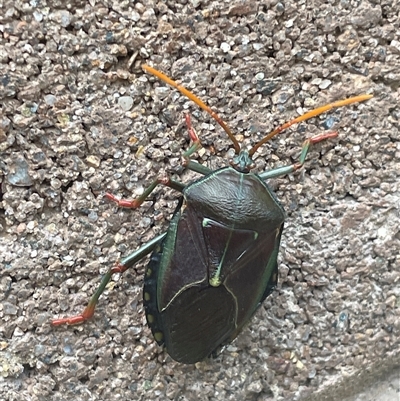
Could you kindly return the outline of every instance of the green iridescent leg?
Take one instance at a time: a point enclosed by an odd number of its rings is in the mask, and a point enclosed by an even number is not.
[[[201,174],[206,175],[211,174],[212,170],[194,161],[190,160],[190,156],[194,153],[201,148],[201,142],[191,124],[190,114],[186,114],[185,119],[188,130],[189,136],[193,143],[191,147],[183,154],[183,164],[186,168]]]
[[[119,262],[104,275],[98,288],[81,314],[75,316],[64,318],[54,319],[51,323],[55,326],[66,324],[72,325],[82,323],[89,319],[93,316],[99,298],[104,291],[107,285],[110,281],[113,274],[118,273],[122,273],[135,264],[151,252],[164,238],[166,233],[156,237],[145,244],[136,251]],[[104,194],[107,198],[115,202],[121,207],[136,208],[140,206],[157,186],[161,184],[168,186],[180,192],[186,187],[183,183],[173,180],[168,177],[158,178],[158,179],[151,183],[141,196],[133,200],[118,199],[113,195],[109,193]],[[194,144],[183,154],[185,167],[201,174],[210,174],[210,169],[190,160],[189,157],[201,147],[200,141],[191,125],[190,116],[187,114],[186,119],[190,138]]]
[[[139,207],[147,198],[156,187],[161,184],[167,186],[176,190],[182,192],[185,186],[183,183],[173,180],[168,177],[162,177],[164,178],[159,178],[152,182],[148,188],[144,191],[142,195],[132,200],[120,199],[116,197],[112,194],[108,193],[105,194],[105,197],[112,201],[114,201],[118,206],[128,208],[132,208],[134,209]]]
[[[105,193],[105,197],[115,202],[118,206],[128,208],[137,208],[142,204],[158,185],[164,185],[172,188],[180,192],[185,188],[185,184],[171,179],[168,177],[161,177],[153,181],[140,196],[132,200],[120,199],[109,193]],[[210,174],[211,170],[204,166],[200,165],[200,164],[190,160],[191,155],[201,148],[201,143],[196,133],[191,124],[190,116],[188,113],[185,117],[186,124],[188,129],[189,137],[193,143],[187,151],[183,153],[183,163],[184,167],[204,175]]]
[[[118,273],[122,273],[134,265],[148,254],[162,241],[166,234],[165,232],[151,240],[127,257],[123,259],[112,268],[104,275],[98,288],[90,300],[87,306],[81,314],[75,316],[64,318],[54,319],[51,323],[55,326],[66,324],[70,325],[82,323],[91,318],[94,314],[95,308],[99,298],[104,291],[107,285],[110,281],[113,274]]]
[[[289,166],[280,167],[275,169],[258,174],[259,177],[263,180],[274,178],[288,174],[289,174],[301,168],[304,163],[309,150],[312,145],[327,139],[334,138],[338,136],[338,132],[329,132],[327,133],[318,135],[308,139],[303,143],[302,150],[301,154],[299,158],[299,162]]]

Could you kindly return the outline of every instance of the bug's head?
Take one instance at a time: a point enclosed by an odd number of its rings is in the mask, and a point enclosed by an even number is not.
[[[255,167],[255,164],[248,152],[247,150],[241,149],[238,154],[235,155],[230,161],[230,165],[236,170],[243,173],[247,173]]]

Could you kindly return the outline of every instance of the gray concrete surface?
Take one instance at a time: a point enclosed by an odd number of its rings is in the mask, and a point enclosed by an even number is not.
[[[257,400],[346,400],[399,400],[400,263],[399,204],[400,141],[399,137],[400,61],[400,3],[396,1],[228,1],[224,0],[124,1],[0,1],[0,122],[0,320],[0,398],[6,400]],[[54,318],[79,313],[105,273],[117,260],[166,229],[179,195],[162,187],[138,210],[121,210],[103,198],[105,190],[131,199],[162,171],[188,182],[196,176],[180,170],[180,154],[189,145],[183,117],[187,110],[204,146],[194,159],[213,169],[227,164],[230,143],[220,126],[192,103],[142,71],[142,64],[148,62],[188,87],[219,112],[240,141],[250,146],[275,126],[317,106],[361,93],[374,93],[373,100],[339,109],[297,126],[275,138],[256,155],[257,172],[297,161],[303,139],[330,129],[338,131],[338,138],[317,145],[309,155],[302,171],[269,182],[288,213],[279,259],[279,287],[265,302],[242,333],[215,358],[188,367],[174,362],[155,342],[145,322],[142,300],[144,261],[111,282],[101,299],[94,319],[82,326],[53,328],[49,323]]]

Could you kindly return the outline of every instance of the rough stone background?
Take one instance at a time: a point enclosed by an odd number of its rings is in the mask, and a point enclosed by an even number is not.
[[[400,2],[395,0],[287,1],[168,0],[122,1],[0,0],[0,99],[1,114],[0,139],[0,298],[0,399],[7,400],[344,400],[391,373],[390,380],[373,389],[388,387],[386,395],[368,390],[356,400],[399,400],[400,337],[399,178],[400,165],[399,106],[400,96]],[[175,91],[142,71],[141,63],[149,63],[186,85],[222,115],[242,143],[252,144],[275,126],[319,105],[364,92],[376,96],[368,102],[336,110],[295,127],[275,138],[256,155],[257,171],[296,162],[304,138],[332,129],[340,135],[313,148],[302,171],[269,182],[288,213],[281,249],[279,287],[264,303],[242,334],[217,357],[189,367],[174,362],[155,342],[145,322],[142,300],[144,262],[112,281],[99,303],[95,318],[82,326],[53,328],[50,319],[79,313],[99,283],[102,274],[120,258],[167,228],[178,194],[160,187],[138,211],[122,210],[103,198],[105,190],[127,198],[135,196],[162,171],[189,182],[195,175],[180,170],[180,154],[189,145],[183,115],[188,110],[204,147],[194,158],[211,168],[226,165],[230,144],[222,129],[205,113]]]

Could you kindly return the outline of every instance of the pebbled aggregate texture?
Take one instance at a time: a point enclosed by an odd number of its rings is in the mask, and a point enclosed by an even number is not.
[[[393,0],[278,1],[274,0],[174,0],[120,1],[0,0],[0,399],[9,401],[76,400],[228,400],[342,400],[364,390],[386,387],[374,383],[392,375],[386,385],[397,397],[400,360],[400,182],[400,2]],[[49,323],[53,318],[80,313],[104,274],[116,261],[166,229],[179,195],[160,187],[139,210],[120,209],[103,198],[106,191],[125,198],[135,198],[157,175],[166,173],[187,183],[196,175],[181,170],[181,153],[189,144],[183,113],[188,112],[204,147],[193,158],[211,168],[223,167],[232,154],[228,138],[215,121],[184,97],[141,70],[142,63],[151,64],[188,87],[221,115],[244,146],[256,142],[275,126],[319,105],[361,93],[374,93],[373,100],[333,111],[281,133],[255,155],[256,171],[295,163],[305,138],[330,130],[338,131],[338,138],[320,143],[312,149],[302,171],[269,182],[288,213],[279,259],[280,267],[279,286],[264,303],[241,334],[215,358],[188,367],[174,362],[154,341],[145,321],[142,299],[144,261],[113,280],[101,298],[94,319],[81,326],[53,328]]]

